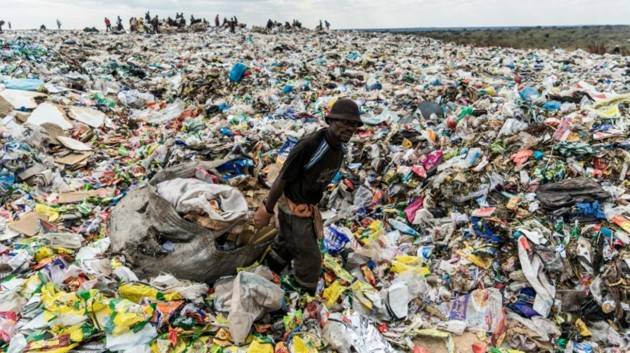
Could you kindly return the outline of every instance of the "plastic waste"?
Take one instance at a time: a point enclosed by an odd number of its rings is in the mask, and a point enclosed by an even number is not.
[[[240,82],[248,69],[248,68],[245,64],[241,63],[236,63],[232,68],[229,74],[229,77],[230,81],[235,82]]]
[[[2,82],[7,89],[11,89],[27,91],[36,91],[40,89],[44,85],[44,81],[40,79],[6,79]]]
[[[468,350],[479,352],[615,352],[628,346],[628,249],[630,238],[628,112],[627,59],[620,55],[601,55],[580,51],[463,46],[414,35],[341,31],[320,33],[304,29],[239,28],[237,37],[222,27],[172,26],[165,20],[159,36],[130,34],[100,35],[75,31],[7,31],[0,40],[0,331],[0,349],[14,352],[197,352],[312,353],[325,350],[365,352]],[[324,118],[341,95],[357,101],[364,124],[343,147],[343,164],[329,176],[320,208],[326,231],[319,242],[323,266],[315,296],[300,290],[290,265],[277,273],[258,265],[269,260],[267,251],[277,233],[273,223],[257,232],[247,223],[301,138],[327,126]],[[196,189],[173,180],[195,180]]]

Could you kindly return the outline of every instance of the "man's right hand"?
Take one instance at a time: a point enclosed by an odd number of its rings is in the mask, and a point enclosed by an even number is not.
[[[263,202],[258,208],[254,214],[253,219],[253,224],[256,229],[259,229],[264,227],[268,225],[270,221],[270,220],[273,216],[273,213],[269,213],[266,208],[266,207]]]

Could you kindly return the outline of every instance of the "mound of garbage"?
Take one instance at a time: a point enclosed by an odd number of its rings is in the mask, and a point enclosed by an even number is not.
[[[11,32],[0,38],[0,347],[5,352],[184,352],[313,353],[317,351],[356,352],[622,352],[630,346],[630,202],[629,181],[630,58],[616,55],[595,55],[580,51],[522,50],[460,46],[411,35],[340,32],[265,33],[240,29],[236,35],[215,27],[207,32],[147,36],[135,34],[111,35],[79,31]],[[276,232],[272,227],[255,232],[248,221],[299,138],[325,125],[323,118],[338,97],[349,97],[359,104],[365,124],[347,145],[345,164],[330,184],[320,207],[326,228],[320,244],[324,266],[316,296],[308,295],[297,286],[289,271],[275,273],[260,264]]]

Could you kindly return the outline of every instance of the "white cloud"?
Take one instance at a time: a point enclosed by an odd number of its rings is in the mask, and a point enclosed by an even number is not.
[[[126,20],[130,16],[142,16],[147,9],[161,16],[173,16],[175,12],[184,12],[187,18],[190,14],[212,18],[217,13],[227,17],[235,15],[244,23],[263,25],[269,17],[280,20],[300,19],[305,25],[312,27],[322,18],[326,18],[337,28],[445,27],[476,26],[547,25],[596,24],[630,24],[630,1],[626,0],[415,0],[202,0],[0,0],[0,17],[13,23],[14,28],[33,28],[43,24],[54,27],[55,18],[59,18],[66,28],[82,28],[86,26],[103,27],[103,17],[115,18],[118,14]]]

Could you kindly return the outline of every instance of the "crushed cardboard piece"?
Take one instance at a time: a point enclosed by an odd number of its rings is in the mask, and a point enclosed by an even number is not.
[[[41,164],[37,163],[23,171],[19,174],[18,175],[21,180],[26,180],[36,175],[41,173],[47,169],[43,164]]]
[[[63,136],[56,136],[57,140],[64,146],[72,150],[79,151],[91,151],[92,147],[82,142],[69,137]]]
[[[12,105],[8,102],[2,97],[0,95],[0,117],[4,117],[8,115],[13,109]]]
[[[95,128],[102,126],[107,116],[102,112],[92,108],[87,107],[74,106],[70,108],[69,115],[72,119],[79,121],[88,125]]]
[[[81,153],[72,153],[62,157],[59,157],[55,158],[55,162],[58,163],[66,165],[76,165],[86,160],[92,153],[88,152],[85,152]]]
[[[65,136],[64,130],[62,128],[55,124],[51,123],[45,123],[41,125],[52,139],[51,143],[52,141],[56,144],[58,144],[57,136]]]
[[[41,93],[35,92],[26,91],[10,89],[6,89],[0,92],[0,101],[4,100],[8,104],[12,107],[12,110],[22,110],[20,109],[28,110],[37,108],[38,104],[35,99],[39,97],[46,97],[46,95]]]
[[[37,125],[41,125],[45,123],[52,123],[66,130],[70,129],[74,126],[67,120],[66,120],[64,112],[57,105],[50,103],[46,102],[39,105],[31,114],[28,118],[26,122]]]
[[[104,197],[109,195],[113,195],[114,190],[110,189],[98,189],[96,190],[80,191],[68,192],[60,193],[58,198],[57,203],[61,204],[72,203],[80,202],[90,197],[98,197],[96,196]]]
[[[21,217],[21,218],[8,224],[8,227],[12,230],[27,236],[33,236],[39,233],[41,228],[39,216],[34,212],[29,212]]]

